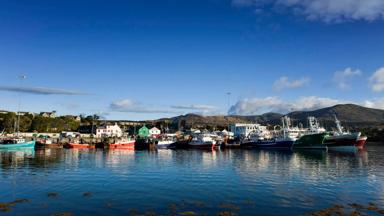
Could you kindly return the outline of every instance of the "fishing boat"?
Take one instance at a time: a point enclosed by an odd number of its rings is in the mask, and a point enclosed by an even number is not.
[[[7,149],[26,148],[34,148],[36,143],[34,140],[28,141],[24,138],[19,135],[19,131],[17,130],[17,134],[12,137],[6,137],[4,133],[5,129],[0,133],[0,149]],[[15,122],[16,127],[15,128],[15,132],[17,127],[17,129],[19,129],[19,112],[18,114],[18,118],[17,122]]]
[[[357,132],[353,133],[349,132],[345,132],[343,127],[342,127],[340,122],[335,115],[335,124],[336,122],[337,131],[332,134],[326,138],[324,142],[327,147],[329,150],[350,151],[355,151],[361,149],[363,149],[366,143],[367,139],[367,137],[361,135],[361,132]]]
[[[286,150],[290,150],[296,140],[299,133],[297,128],[292,128],[290,119],[287,115],[282,118],[282,122],[283,128],[278,132],[274,131],[272,138],[270,134],[263,131],[256,130],[250,133],[248,138],[241,142],[240,146],[244,148],[256,148],[265,149]]]
[[[293,149],[313,149],[326,150],[327,148],[327,147],[324,143],[324,141],[328,135],[328,134],[324,132],[325,133],[321,133],[307,134],[302,136],[294,142]]]
[[[173,140],[158,140],[160,141],[156,141],[155,143],[157,147],[157,149],[167,149],[172,147],[172,146],[177,142]]]
[[[134,139],[126,138],[121,138],[116,140],[112,143],[108,144],[109,149],[119,149],[134,150],[135,148],[135,141]]]
[[[35,144],[35,142],[34,140],[30,141],[27,141],[23,138],[19,138],[13,137],[15,138],[4,138],[0,139],[0,149],[20,148],[34,148]]]
[[[250,145],[248,144],[241,144],[241,146],[247,147],[255,147],[261,149],[266,149],[285,150],[290,150],[292,147],[296,139],[287,137],[278,137],[271,140],[264,140],[252,143]]]
[[[202,149],[215,149],[220,148],[220,144],[213,139],[211,135],[206,133],[201,133],[203,134],[194,135],[191,140],[192,141],[188,142],[188,146],[191,148]]]
[[[70,143],[66,145],[63,147],[70,149],[94,149],[95,147],[95,145],[88,144],[74,143]]]
[[[307,130],[303,130],[303,135],[300,136],[295,142],[293,146],[294,149],[316,149],[325,150],[328,148],[327,147],[324,143],[325,140],[328,135],[328,134],[325,129],[326,128],[320,127],[319,123],[315,117],[311,116],[309,117],[308,118],[308,123],[309,127]]]
[[[64,148],[73,149],[94,149],[97,147],[94,144],[82,143],[82,141],[76,140],[74,141],[69,143],[65,145],[64,144]]]
[[[53,143],[53,140],[47,136],[42,136],[36,139],[36,143],[35,147],[38,148],[61,148],[64,146],[58,143]]]
[[[177,141],[176,135],[174,134],[162,134],[164,135],[160,135],[158,139],[154,141],[157,148],[158,149],[166,149],[175,148],[175,145]]]

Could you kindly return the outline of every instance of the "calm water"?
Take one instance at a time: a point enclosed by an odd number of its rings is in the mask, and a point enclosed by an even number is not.
[[[239,215],[301,215],[336,204],[360,203],[365,204],[373,202],[384,208],[384,146],[368,146],[366,151],[355,153],[327,153],[322,151],[306,152],[286,152],[247,150],[204,151],[166,150],[151,152],[52,149],[46,150],[0,151],[0,202],[9,202],[22,197],[30,201],[12,206],[10,212],[0,212],[5,215],[50,215],[69,211],[75,215],[121,215],[155,213],[159,215],[171,215],[177,213],[187,215],[194,213],[200,215],[216,215],[221,212],[228,211],[235,212]]]

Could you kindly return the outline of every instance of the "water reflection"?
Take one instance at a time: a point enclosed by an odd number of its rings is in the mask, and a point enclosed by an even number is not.
[[[196,209],[202,214],[216,215],[219,207],[224,203],[239,206],[238,215],[248,215],[260,210],[267,215],[297,215],[330,206],[336,203],[346,204],[350,203],[373,202],[384,205],[384,173],[383,146],[358,152],[287,151],[243,150],[239,149],[206,151],[194,150],[169,150],[149,151],[114,150],[106,151],[91,149],[41,149],[37,150],[29,149],[6,151],[0,150],[0,183],[5,187],[0,187],[0,193],[15,198],[30,198],[33,204],[34,199],[41,199],[50,206],[42,209],[32,205],[28,206],[31,213],[48,215],[57,211],[70,210],[79,215],[88,215],[92,213],[119,215],[126,213],[127,209],[134,208],[142,212],[149,210],[166,214],[170,203],[180,206],[184,203],[205,203]],[[46,194],[54,191],[61,195],[57,199],[49,199]],[[106,208],[106,203],[112,203],[113,207]],[[185,207],[183,211],[197,211]],[[93,194],[85,199],[83,194]],[[90,210],[86,207],[91,205],[94,209]]]
[[[25,163],[27,161],[34,158],[35,156],[35,152],[34,148],[22,148],[20,149],[0,149],[0,160],[1,168],[4,169],[11,168],[15,168],[19,166],[23,166]]]

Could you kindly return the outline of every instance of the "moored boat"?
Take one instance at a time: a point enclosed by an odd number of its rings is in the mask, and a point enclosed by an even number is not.
[[[327,148],[327,147],[324,143],[325,138],[326,140],[327,134],[328,133],[316,133],[312,134],[307,134],[302,136],[297,140],[295,142],[293,146],[294,149],[321,149],[326,150]]]
[[[135,140],[133,139],[126,138],[123,138],[119,139],[114,141],[116,142],[108,144],[109,149],[119,149],[134,150],[135,148]]]
[[[295,142],[293,146],[294,149],[316,149],[325,150],[328,148],[327,147],[324,143],[324,141],[328,135],[323,127],[320,127],[319,123],[315,117],[311,116],[308,119],[309,128],[307,130],[303,130],[303,135],[300,136]]]
[[[291,121],[288,116],[284,116],[281,120],[282,120],[282,129],[279,131],[274,131],[272,136],[268,133],[261,131],[255,131],[249,134],[249,137],[241,142],[240,146],[244,148],[258,148],[263,149],[286,150],[291,150],[294,143],[297,138],[299,132],[298,128],[291,127]]]
[[[175,147],[176,142],[177,144],[177,139],[175,134],[165,134],[161,135],[154,141],[157,149],[174,149]]]
[[[220,148],[220,143],[216,142],[212,137],[210,134],[201,134],[193,136],[190,142],[188,142],[188,146],[191,148],[202,149],[216,149]]]
[[[168,149],[172,147],[172,146],[177,142],[173,140],[158,140],[160,141],[156,141],[155,143],[157,147],[157,149]]]
[[[86,144],[74,143],[70,143],[64,146],[65,148],[74,149],[94,149],[95,147],[94,145]]]
[[[47,137],[41,137],[43,138],[39,138],[36,140],[36,144],[35,147],[38,148],[62,148],[63,146],[62,144],[58,143],[53,143],[52,139]]]
[[[80,142],[77,140],[76,141],[68,143],[69,144],[64,145],[64,148],[73,149],[94,149],[97,147],[93,144],[89,144]]]
[[[34,140],[30,141],[27,141],[23,138],[2,138],[0,141],[0,149],[20,148],[34,148],[35,144],[35,142]]]
[[[332,134],[325,139],[324,144],[327,146],[328,150],[345,151],[355,151],[361,149],[363,149],[365,145],[367,140],[367,136],[361,136],[361,132],[349,133],[351,132],[345,132],[339,121],[335,115],[335,122],[337,127],[337,131]]]

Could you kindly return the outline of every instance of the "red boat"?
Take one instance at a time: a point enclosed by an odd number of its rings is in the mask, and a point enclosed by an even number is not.
[[[135,140],[127,139],[123,139],[119,140],[114,142],[115,143],[109,144],[109,149],[119,149],[134,150],[135,148]]]
[[[355,146],[360,150],[364,149],[364,147],[367,141],[367,137],[366,136],[362,136],[358,138]]]
[[[333,135],[326,137],[324,143],[326,146],[328,150],[335,150],[350,151],[354,151],[363,149],[365,144],[366,144],[367,138],[366,136],[361,136],[361,133],[359,132],[354,133],[344,132],[343,128],[341,125],[339,120],[338,120],[335,115],[335,120],[338,131],[333,134]]]
[[[70,143],[66,145],[65,144],[65,148],[80,149],[95,149],[95,145],[87,144],[74,143]]]

